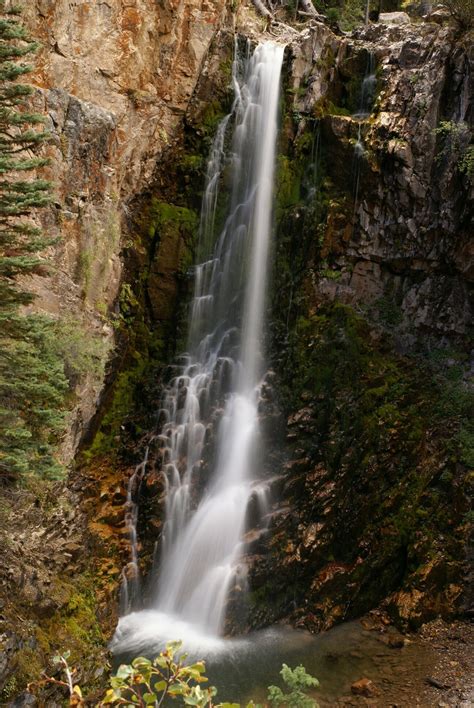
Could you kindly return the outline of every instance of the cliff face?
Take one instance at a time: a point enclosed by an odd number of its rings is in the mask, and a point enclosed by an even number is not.
[[[283,464],[280,496],[288,505],[275,520],[269,555],[252,556],[254,596],[253,623],[283,615],[312,629],[361,614],[381,601],[399,622],[414,626],[440,613],[449,616],[470,605],[464,591],[469,554],[469,468],[472,463],[472,429],[468,421],[472,403],[469,327],[472,320],[472,254],[469,243],[473,182],[463,167],[472,125],[468,96],[472,94],[472,48],[448,26],[432,24],[375,25],[340,40],[321,26],[296,43],[292,54],[277,199],[278,238],[272,327],[278,401],[285,414],[284,445],[280,435],[269,442],[288,457]],[[262,598],[271,601],[267,614]],[[373,97],[363,96],[369,86]]]
[[[472,312],[468,283],[472,282],[472,243],[468,240],[472,225],[469,209],[473,191],[472,181],[462,170],[461,162],[469,143],[469,128],[473,119],[469,98],[473,91],[472,67],[474,59],[469,41],[456,40],[454,28],[427,22],[421,25],[408,23],[393,26],[376,25],[355,33],[354,38],[339,44],[336,66],[316,75],[310,70],[297,79],[297,84],[306,81],[310,88],[295,105],[304,114],[327,101],[357,115],[331,115],[331,105],[322,120],[322,139],[331,158],[327,173],[340,195],[345,195],[353,213],[345,212],[342,203],[330,205],[322,253],[334,270],[333,279],[321,278],[317,286],[322,295],[353,305],[373,307],[374,302],[389,296],[394,307],[399,309],[398,342],[408,350],[416,347],[416,335],[438,341],[444,336],[452,339],[466,334]],[[369,107],[370,116],[358,117],[364,90],[374,92],[374,105]],[[314,42],[310,41],[300,49],[303,55],[314,52]],[[443,135],[439,128],[444,122],[450,125],[451,135]],[[326,93],[320,84],[325,79],[328,83]],[[365,86],[360,82],[365,73]]]
[[[226,3],[222,0],[174,0],[158,4],[153,0],[94,2],[39,1],[27,4],[25,18],[33,36],[42,41],[34,81],[38,88],[36,107],[48,116],[52,140],[49,150],[51,166],[48,176],[54,183],[54,205],[43,218],[46,231],[59,240],[52,256],[55,271],[28,284],[38,295],[34,308],[74,321],[84,337],[103,350],[113,345],[114,336],[110,317],[119,293],[122,271],[121,249],[127,243],[129,204],[148,184],[162,152],[172,142],[193,93],[203,61],[212,39],[226,19]],[[76,383],[76,401],[63,447],[63,461],[70,462],[81,436],[95,412],[102,383],[106,354],[102,351],[102,367],[95,375],[85,372]]]
[[[288,55],[276,201],[277,245],[269,329],[273,341],[270,353],[274,374],[266,390],[263,413],[268,423],[268,476],[280,475],[273,524],[267,537],[249,534],[251,602],[249,621],[253,627],[282,617],[317,630],[385,603],[399,623],[418,624],[440,612],[447,616],[461,612],[467,601],[463,592],[468,531],[468,467],[472,461],[471,430],[465,423],[470,404],[467,334],[470,319],[469,212],[472,184],[461,163],[466,147],[471,66],[470,48],[450,26],[433,23],[372,26],[350,37],[338,37],[321,23],[288,35]],[[97,452],[114,451],[115,440],[136,442],[147,425],[136,421],[145,400],[157,406],[156,363],[165,364],[178,334],[161,328],[183,298],[186,266],[192,254],[207,152],[217,122],[227,109],[232,38],[223,36],[213,45],[177,140],[165,153],[147,193],[136,203],[131,254],[138,271],[146,272],[145,285],[136,287],[131,330],[142,333],[135,339],[132,372],[134,403],[124,410],[119,400],[130,401],[119,387],[99,432]],[[157,514],[162,498],[159,456],[152,451],[140,502],[139,534],[145,574],[161,527]],[[122,533],[124,487],[103,518],[114,519],[115,533]],[[157,323],[168,344],[168,355],[163,354],[163,341],[153,343]],[[439,129],[444,123],[461,138],[458,146]],[[146,262],[137,257],[137,242],[148,255]],[[362,97],[368,82],[372,88],[370,101]],[[241,25],[242,32],[258,35],[253,27]]]
[[[449,616],[462,610],[465,548],[469,527],[467,496],[470,431],[461,425],[467,409],[468,364],[465,343],[470,314],[469,206],[473,186],[463,168],[472,84],[472,49],[449,26],[430,23],[395,26],[374,25],[349,37],[336,36],[318,22],[287,35],[286,89],[277,188],[275,268],[270,318],[272,375],[265,390],[262,412],[269,445],[268,476],[278,477],[272,526],[267,537],[249,536],[251,600],[249,624],[256,627],[283,618],[316,631],[384,603],[399,621],[415,625],[439,612]],[[35,307],[69,320],[83,338],[101,344],[101,371],[83,373],[75,383],[75,401],[62,458],[69,463],[96,409],[104,378],[105,350],[120,344],[125,356],[114,364],[115,380],[104,400],[88,459],[63,490],[45,496],[41,489],[15,501],[18,520],[35,504],[30,530],[18,546],[7,531],[8,552],[0,576],[7,652],[0,669],[4,701],[38,673],[49,654],[72,645],[74,661],[82,666],[85,682],[92,676],[117,610],[117,591],[129,551],[125,514],[127,480],[140,460],[143,436],[152,428],[164,365],[172,358],[179,336],[180,311],[189,288],[186,274],[193,255],[207,154],[216,124],[228,108],[233,36],[219,30],[232,24],[225,0],[109,0],[102,2],[37,0],[26,8],[27,23],[43,44],[35,78],[37,107],[49,114],[55,203],[43,218],[47,231],[60,237],[51,255],[56,269],[30,283],[38,294]],[[139,532],[145,571],[161,528],[157,513],[164,492],[152,449],[148,476],[141,488]],[[240,33],[259,37],[260,22],[242,3],[236,17]],[[372,76],[373,101],[361,111],[364,78]],[[436,133],[443,121],[451,127]]]
[[[66,323],[74,356],[81,358],[83,346],[96,362],[71,376],[71,410],[61,456],[66,466],[71,463],[79,443],[97,409],[103,388],[105,361],[127,337],[125,320],[132,290],[153,261],[155,272],[154,315],[163,321],[173,320],[177,270],[183,266],[174,230],[160,245],[147,233],[143,243],[142,214],[151,206],[141,198],[165,152],[169,153],[181,127],[213,38],[229,20],[226,0],[137,0],[109,0],[102,2],[39,0],[25,4],[24,19],[33,36],[41,41],[33,81],[37,88],[34,100],[37,111],[46,114],[52,138],[47,150],[52,162],[45,175],[54,183],[53,205],[42,214],[44,230],[58,242],[50,248],[51,271],[34,277],[25,285],[37,294],[33,307]],[[71,648],[73,661],[79,663],[84,681],[94,683],[97,667],[105,664],[103,653],[117,613],[117,592],[123,558],[120,548],[128,550],[123,508],[126,481],[121,466],[110,470],[94,462],[89,468],[52,487],[33,479],[26,490],[6,492],[2,509],[0,589],[0,701],[3,705],[38,677],[55,650]],[[123,418],[133,404],[127,399],[119,411]],[[47,695],[45,704],[54,705],[56,698]],[[128,282],[122,286],[126,261]],[[161,287],[161,305],[156,304]]]

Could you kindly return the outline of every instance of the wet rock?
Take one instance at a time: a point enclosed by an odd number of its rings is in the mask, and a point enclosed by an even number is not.
[[[434,22],[438,24],[443,24],[451,20],[451,14],[448,9],[441,6],[430,12],[426,19],[431,22]]]
[[[393,649],[400,649],[404,647],[406,642],[405,638],[400,636],[401,637],[390,637],[388,641],[388,646]]]
[[[450,685],[446,684],[439,680],[435,678],[431,677],[427,677],[426,679],[426,683],[440,690],[446,690],[450,688]]]
[[[351,692],[355,695],[359,695],[364,696],[369,698],[374,696],[377,694],[377,690],[373,683],[370,679],[366,678],[361,678],[351,684]]]

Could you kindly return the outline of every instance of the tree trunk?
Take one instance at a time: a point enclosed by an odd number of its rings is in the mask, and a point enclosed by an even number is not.
[[[300,0],[300,2],[301,6],[306,13],[315,17],[319,16],[312,2],[312,0]]]
[[[265,6],[262,0],[252,0],[253,3],[259,13],[268,18],[271,18],[272,16],[271,12]]]

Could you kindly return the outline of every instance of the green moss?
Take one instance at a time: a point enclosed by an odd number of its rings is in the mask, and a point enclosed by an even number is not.
[[[196,226],[197,217],[196,213],[189,209],[159,201],[154,198],[152,200],[150,212],[151,216],[155,218],[158,225],[164,225],[170,223],[192,227]]]
[[[61,598],[62,606],[52,616],[42,619],[40,623],[32,622],[28,624],[28,639],[14,655],[14,672],[0,694],[1,704],[25,689],[28,683],[40,681],[42,673],[56,653],[70,651],[72,666],[80,667],[80,674],[92,688],[97,682],[97,667],[103,665],[107,638],[103,634],[98,620],[94,576],[86,571],[75,575],[74,582],[63,582],[58,580],[51,587],[51,598],[57,601]],[[47,692],[41,705],[48,705],[52,700]],[[38,685],[39,698],[43,700],[41,687]],[[24,615],[24,608],[19,608],[19,616]]]
[[[31,681],[38,680],[41,676],[42,669],[44,668],[40,656],[36,650],[26,647],[19,650],[15,655],[15,664],[14,673],[9,679],[0,693],[0,697],[3,706],[10,699],[15,698],[15,695],[26,688],[27,684]]]
[[[198,154],[185,154],[181,159],[179,163],[180,168],[184,173],[188,173],[196,171],[201,171],[205,163],[205,159],[202,155]]]
[[[148,362],[147,358],[143,358],[136,352],[129,367],[126,371],[120,372],[114,384],[111,402],[91,445],[85,453],[87,459],[99,456],[108,455],[115,456],[119,449],[119,444],[124,424],[131,419],[137,403],[137,391],[145,374]],[[140,433],[136,427],[135,432]]]
[[[351,112],[348,108],[341,106],[336,106],[333,102],[329,101],[326,105],[326,112],[331,115],[342,116],[351,116]]]
[[[198,222],[198,216],[195,211],[181,206],[160,201],[153,196],[146,216],[148,223],[148,236],[153,237],[158,229],[171,226],[177,229],[184,229],[191,231],[196,229]]]
[[[403,314],[400,306],[389,294],[376,301],[375,305],[378,310],[379,317],[382,323],[389,327],[394,327],[400,324],[403,319]]]
[[[219,100],[215,100],[208,103],[207,104],[204,111],[200,118],[200,123],[198,131],[201,135],[209,138],[213,137],[219,123],[226,115],[224,108]]]
[[[342,271],[326,268],[325,268],[320,271],[319,271],[321,276],[330,280],[337,281],[342,277]]]
[[[320,119],[328,115],[343,116],[351,117],[352,113],[346,106],[336,104],[325,96],[316,102],[313,109],[314,115],[316,118]]]
[[[231,56],[220,62],[219,67],[220,72],[223,77],[228,81],[230,81],[232,77],[233,59]]]
[[[277,167],[276,192],[276,204],[277,214],[287,208],[296,205],[300,200],[301,167],[297,162],[293,161],[288,157],[280,154],[278,157]]]

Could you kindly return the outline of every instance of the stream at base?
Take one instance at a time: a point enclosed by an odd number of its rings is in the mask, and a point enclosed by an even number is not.
[[[278,626],[234,639],[218,638],[200,633],[190,625],[155,611],[150,610],[130,614],[120,620],[112,647],[117,663],[130,661],[134,656],[143,655],[153,658],[163,649],[167,641],[184,638],[183,651],[187,652],[189,660],[203,659],[206,663],[206,674],[211,685],[218,687],[218,701],[236,701],[245,705],[250,698],[257,702],[265,701],[269,684],[282,685],[279,673],[283,662],[292,668],[301,663],[311,675],[318,677],[321,686],[312,694],[320,706],[367,705],[366,699],[351,695],[351,684],[364,677],[370,678],[377,689],[377,706],[402,706],[423,705],[423,703],[411,703],[414,683],[422,683],[432,667],[433,655],[430,649],[416,641],[406,643],[391,629],[365,629],[359,621],[347,622],[321,634],[313,635],[305,631]]]

